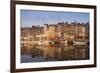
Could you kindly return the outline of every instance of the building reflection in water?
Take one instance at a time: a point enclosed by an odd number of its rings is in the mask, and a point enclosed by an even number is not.
[[[68,45],[66,46],[62,44],[63,45],[59,44],[61,45],[57,44],[59,45],[55,45],[43,46],[38,46],[36,45],[32,46],[28,49],[24,47],[22,48],[21,55],[21,61],[22,63],[27,62],[39,62],[54,61],[60,61],[75,60],[84,60],[89,59],[89,47],[86,45]],[[30,58],[27,57],[30,56]],[[27,61],[25,61],[26,58]],[[24,55],[24,59],[23,57]],[[29,60],[30,59],[32,60]]]

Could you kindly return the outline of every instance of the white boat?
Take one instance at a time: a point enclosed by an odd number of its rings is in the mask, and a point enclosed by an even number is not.
[[[76,45],[86,45],[87,43],[87,41],[73,41],[73,44]]]

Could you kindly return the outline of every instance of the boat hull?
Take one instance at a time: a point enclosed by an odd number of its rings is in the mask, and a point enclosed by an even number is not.
[[[88,43],[85,41],[73,41],[73,44],[76,45],[86,45]]]

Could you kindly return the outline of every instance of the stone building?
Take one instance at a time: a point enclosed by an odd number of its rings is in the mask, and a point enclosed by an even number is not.
[[[29,28],[30,27],[25,28],[21,28],[21,43],[25,45],[26,43],[26,45],[29,44],[44,44],[50,42],[57,42],[66,41],[81,40],[88,40],[86,37],[88,33],[87,32],[86,26],[82,24],[76,23],[78,24],[74,24],[62,23],[59,23],[55,24],[45,24],[42,26],[33,26]]]

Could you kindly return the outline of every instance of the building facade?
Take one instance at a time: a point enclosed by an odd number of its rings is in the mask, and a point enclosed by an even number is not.
[[[85,24],[78,24],[80,23],[74,24],[63,23],[59,23],[57,24],[45,24],[42,26],[34,26],[25,28],[21,28],[21,44],[25,46],[29,44],[33,45],[36,44],[48,44],[49,42],[53,43],[54,42],[59,43],[67,41],[80,40],[88,40],[87,35],[88,37],[89,31],[89,29],[87,29]]]

